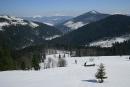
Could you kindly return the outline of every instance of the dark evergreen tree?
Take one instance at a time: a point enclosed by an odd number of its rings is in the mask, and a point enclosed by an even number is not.
[[[34,69],[35,70],[39,70],[40,68],[39,62],[40,64],[40,62],[38,57],[36,56],[38,55],[33,55],[32,62],[32,66]]]
[[[11,56],[10,50],[7,48],[6,47],[2,47],[1,49],[0,47],[0,70],[2,71],[7,70],[11,70],[15,69],[15,65],[13,60]]]
[[[21,64],[21,68],[22,70],[26,70],[25,62],[22,62]]]
[[[60,60],[61,56],[59,53],[59,58]]]
[[[104,75],[106,74],[105,71],[104,65],[101,63],[97,72],[95,76],[98,80],[99,83],[103,83],[104,81],[104,79],[108,78]]]
[[[63,57],[65,58],[65,56],[66,58],[65,53]]]

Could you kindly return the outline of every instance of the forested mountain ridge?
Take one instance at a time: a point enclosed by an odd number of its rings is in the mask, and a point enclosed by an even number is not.
[[[75,30],[81,27],[93,22],[98,21],[107,17],[110,16],[109,14],[101,13],[94,10],[87,12],[78,16],[68,20],[62,23],[56,25],[55,27],[56,27],[62,31],[63,33],[67,33],[67,32]]]
[[[45,24],[37,22],[30,21],[24,20],[20,18],[9,16],[0,16],[0,37],[1,35],[0,40],[1,42],[5,41],[5,43],[8,43],[9,47],[13,48],[14,49],[19,49],[27,47],[33,45],[42,44],[47,39],[53,37],[62,35],[62,33],[57,29],[55,27],[49,26]]]
[[[100,20],[96,22],[91,23],[80,28],[69,33],[64,35],[64,36],[57,38],[51,41],[58,43],[59,42],[60,42],[59,45],[60,43],[63,44],[69,44],[82,45],[86,45],[92,42],[99,40],[108,39],[116,37],[121,37],[119,36],[130,34],[130,16],[122,15],[114,15],[110,16],[104,19]]]

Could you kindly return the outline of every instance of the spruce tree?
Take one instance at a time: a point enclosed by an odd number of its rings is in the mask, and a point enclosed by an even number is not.
[[[61,56],[59,53],[59,58],[60,60]]]
[[[104,79],[108,78],[104,75],[106,75],[104,65],[101,63],[97,72],[95,76],[98,80],[99,83],[103,83],[104,81]]]
[[[15,69],[14,61],[13,60],[11,56],[11,53],[9,49],[5,47],[1,48],[0,49],[0,71],[11,70]]]
[[[65,58],[65,56],[66,58],[65,53],[63,57]]]
[[[22,62],[21,65],[21,69],[24,70],[26,69],[25,62]]]
[[[40,69],[39,60],[37,56],[35,55],[33,55],[32,64],[32,68],[33,66],[34,70],[39,70]]]

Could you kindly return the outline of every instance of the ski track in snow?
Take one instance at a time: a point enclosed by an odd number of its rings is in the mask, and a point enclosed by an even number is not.
[[[94,58],[94,63],[97,65],[94,67],[84,67],[83,64],[87,61],[88,63],[91,57],[74,57],[70,57],[66,58],[67,62],[67,67],[57,68],[43,69],[39,71],[32,71],[34,70],[26,71],[20,71],[22,70],[14,71],[6,71],[0,72],[0,87],[130,87],[130,62],[127,58],[129,57],[127,56],[121,56],[123,57],[117,56],[101,56],[97,57],[93,57],[91,58]],[[107,78],[104,83],[99,83],[95,82],[95,74],[97,71],[98,66],[101,62],[102,63],[105,65],[106,73]],[[75,64],[75,60],[77,60],[77,64]]]

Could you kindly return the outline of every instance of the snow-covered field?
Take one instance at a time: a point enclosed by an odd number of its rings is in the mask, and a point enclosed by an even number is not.
[[[128,60],[128,56],[121,56],[123,57],[117,56],[103,56],[101,57],[68,57],[66,58],[67,62],[67,67],[44,69],[43,71],[43,69],[39,71],[6,71],[0,72],[0,87],[130,87],[130,61]],[[106,73],[107,78],[104,83],[97,83],[95,78],[95,74],[100,63],[102,63],[105,65]],[[91,58],[95,58],[93,62],[97,65],[95,66],[89,67],[85,67],[83,66],[85,62],[90,63]],[[75,60],[77,60],[77,64],[75,64]]]

